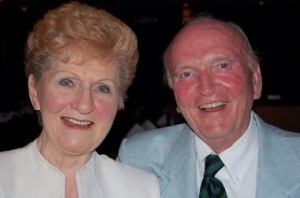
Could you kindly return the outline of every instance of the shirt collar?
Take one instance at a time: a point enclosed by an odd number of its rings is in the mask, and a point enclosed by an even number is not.
[[[241,138],[237,141],[230,147],[224,151],[220,154],[220,158],[221,158],[230,175],[233,180],[238,182],[242,179],[249,168],[255,160],[254,160],[257,155],[258,149],[258,131],[256,125],[256,123],[252,114],[251,119],[248,128]]]
[[[254,158],[257,154],[258,148],[258,132],[256,127],[256,123],[252,114],[251,116],[250,123],[245,133],[230,147],[221,153],[219,155],[225,166],[230,176],[233,180],[237,182],[243,178],[249,166],[251,166]],[[210,147],[203,142],[200,138],[196,136],[195,140],[197,156],[197,160],[201,168],[202,175],[204,173],[205,165],[204,161],[206,156],[212,153],[214,153]]]

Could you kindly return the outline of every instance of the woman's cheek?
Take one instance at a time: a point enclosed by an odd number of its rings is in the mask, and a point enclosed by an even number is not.
[[[107,119],[107,120],[114,119],[115,116],[118,110],[118,102],[114,100],[116,99],[113,99],[109,100],[103,100],[97,101],[96,105],[95,103],[95,108],[96,114],[100,117]]]
[[[69,96],[63,95],[63,96],[55,94],[49,94],[44,97],[46,102],[46,107],[50,112],[55,113],[59,112],[67,106],[70,105],[71,107],[72,100]]]

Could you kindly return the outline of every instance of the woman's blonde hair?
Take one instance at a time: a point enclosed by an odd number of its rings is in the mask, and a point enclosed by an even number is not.
[[[86,4],[74,1],[65,4],[55,9],[48,11],[34,26],[28,37],[25,50],[25,57],[26,73],[28,77],[32,73],[37,83],[45,71],[49,69],[52,58],[57,58],[64,62],[69,62],[75,58],[78,61],[84,61],[92,57],[100,59],[111,59],[117,62],[119,75],[119,85],[122,98],[122,104],[119,105],[121,109],[126,98],[126,93],[128,88],[131,84],[135,75],[136,67],[138,60],[138,54],[137,39],[135,33],[125,24],[121,20],[110,14],[103,9],[99,9]],[[69,50],[73,44],[83,44],[88,47],[77,52],[75,57],[73,51]]]

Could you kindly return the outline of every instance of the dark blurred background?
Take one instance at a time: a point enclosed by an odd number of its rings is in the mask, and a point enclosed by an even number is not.
[[[300,65],[299,57],[300,51],[300,1],[294,0],[161,0],[80,0],[82,2],[105,9],[126,22],[137,34],[139,43],[140,57],[137,74],[133,84],[128,93],[129,97],[127,101],[125,110],[120,111],[110,133],[98,150],[98,152],[114,157],[122,139],[135,124],[142,124],[147,120],[157,127],[183,122],[180,116],[174,113],[175,106],[172,94],[163,81],[163,73],[161,55],[173,36],[182,25],[183,20],[200,12],[210,13],[222,19],[234,21],[244,29],[261,60],[261,67],[264,85],[262,98],[255,103],[254,110],[267,121],[273,124],[289,130],[300,131],[300,102],[298,69]],[[35,113],[31,107],[27,93],[27,82],[24,74],[23,51],[26,38],[33,25],[47,10],[55,7],[67,1],[61,0],[0,0],[0,87],[1,91],[0,106],[0,151],[7,150],[25,145],[37,137],[40,131]]]

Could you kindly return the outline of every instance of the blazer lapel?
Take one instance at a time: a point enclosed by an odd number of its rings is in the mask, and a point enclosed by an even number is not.
[[[288,197],[289,194],[292,198],[292,194],[299,193],[300,195],[300,188],[299,179],[300,173],[298,165],[296,165],[300,163],[297,154],[293,153],[293,145],[299,144],[299,139],[294,137],[275,127],[268,125],[255,114],[254,115],[257,123],[258,129],[258,155],[257,178],[257,198],[274,197]]]
[[[161,179],[161,189],[162,197],[166,197],[164,195],[175,198],[176,197],[197,197],[197,191],[198,187],[195,185],[197,184],[196,179],[196,152],[195,145],[194,134],[190,128],[186,125],[185,125],[182,132],[172,146],[171,151],[163,169],[162,170],[162,174],[164,178]],[[171,187],[166,188],[170,185]]]

